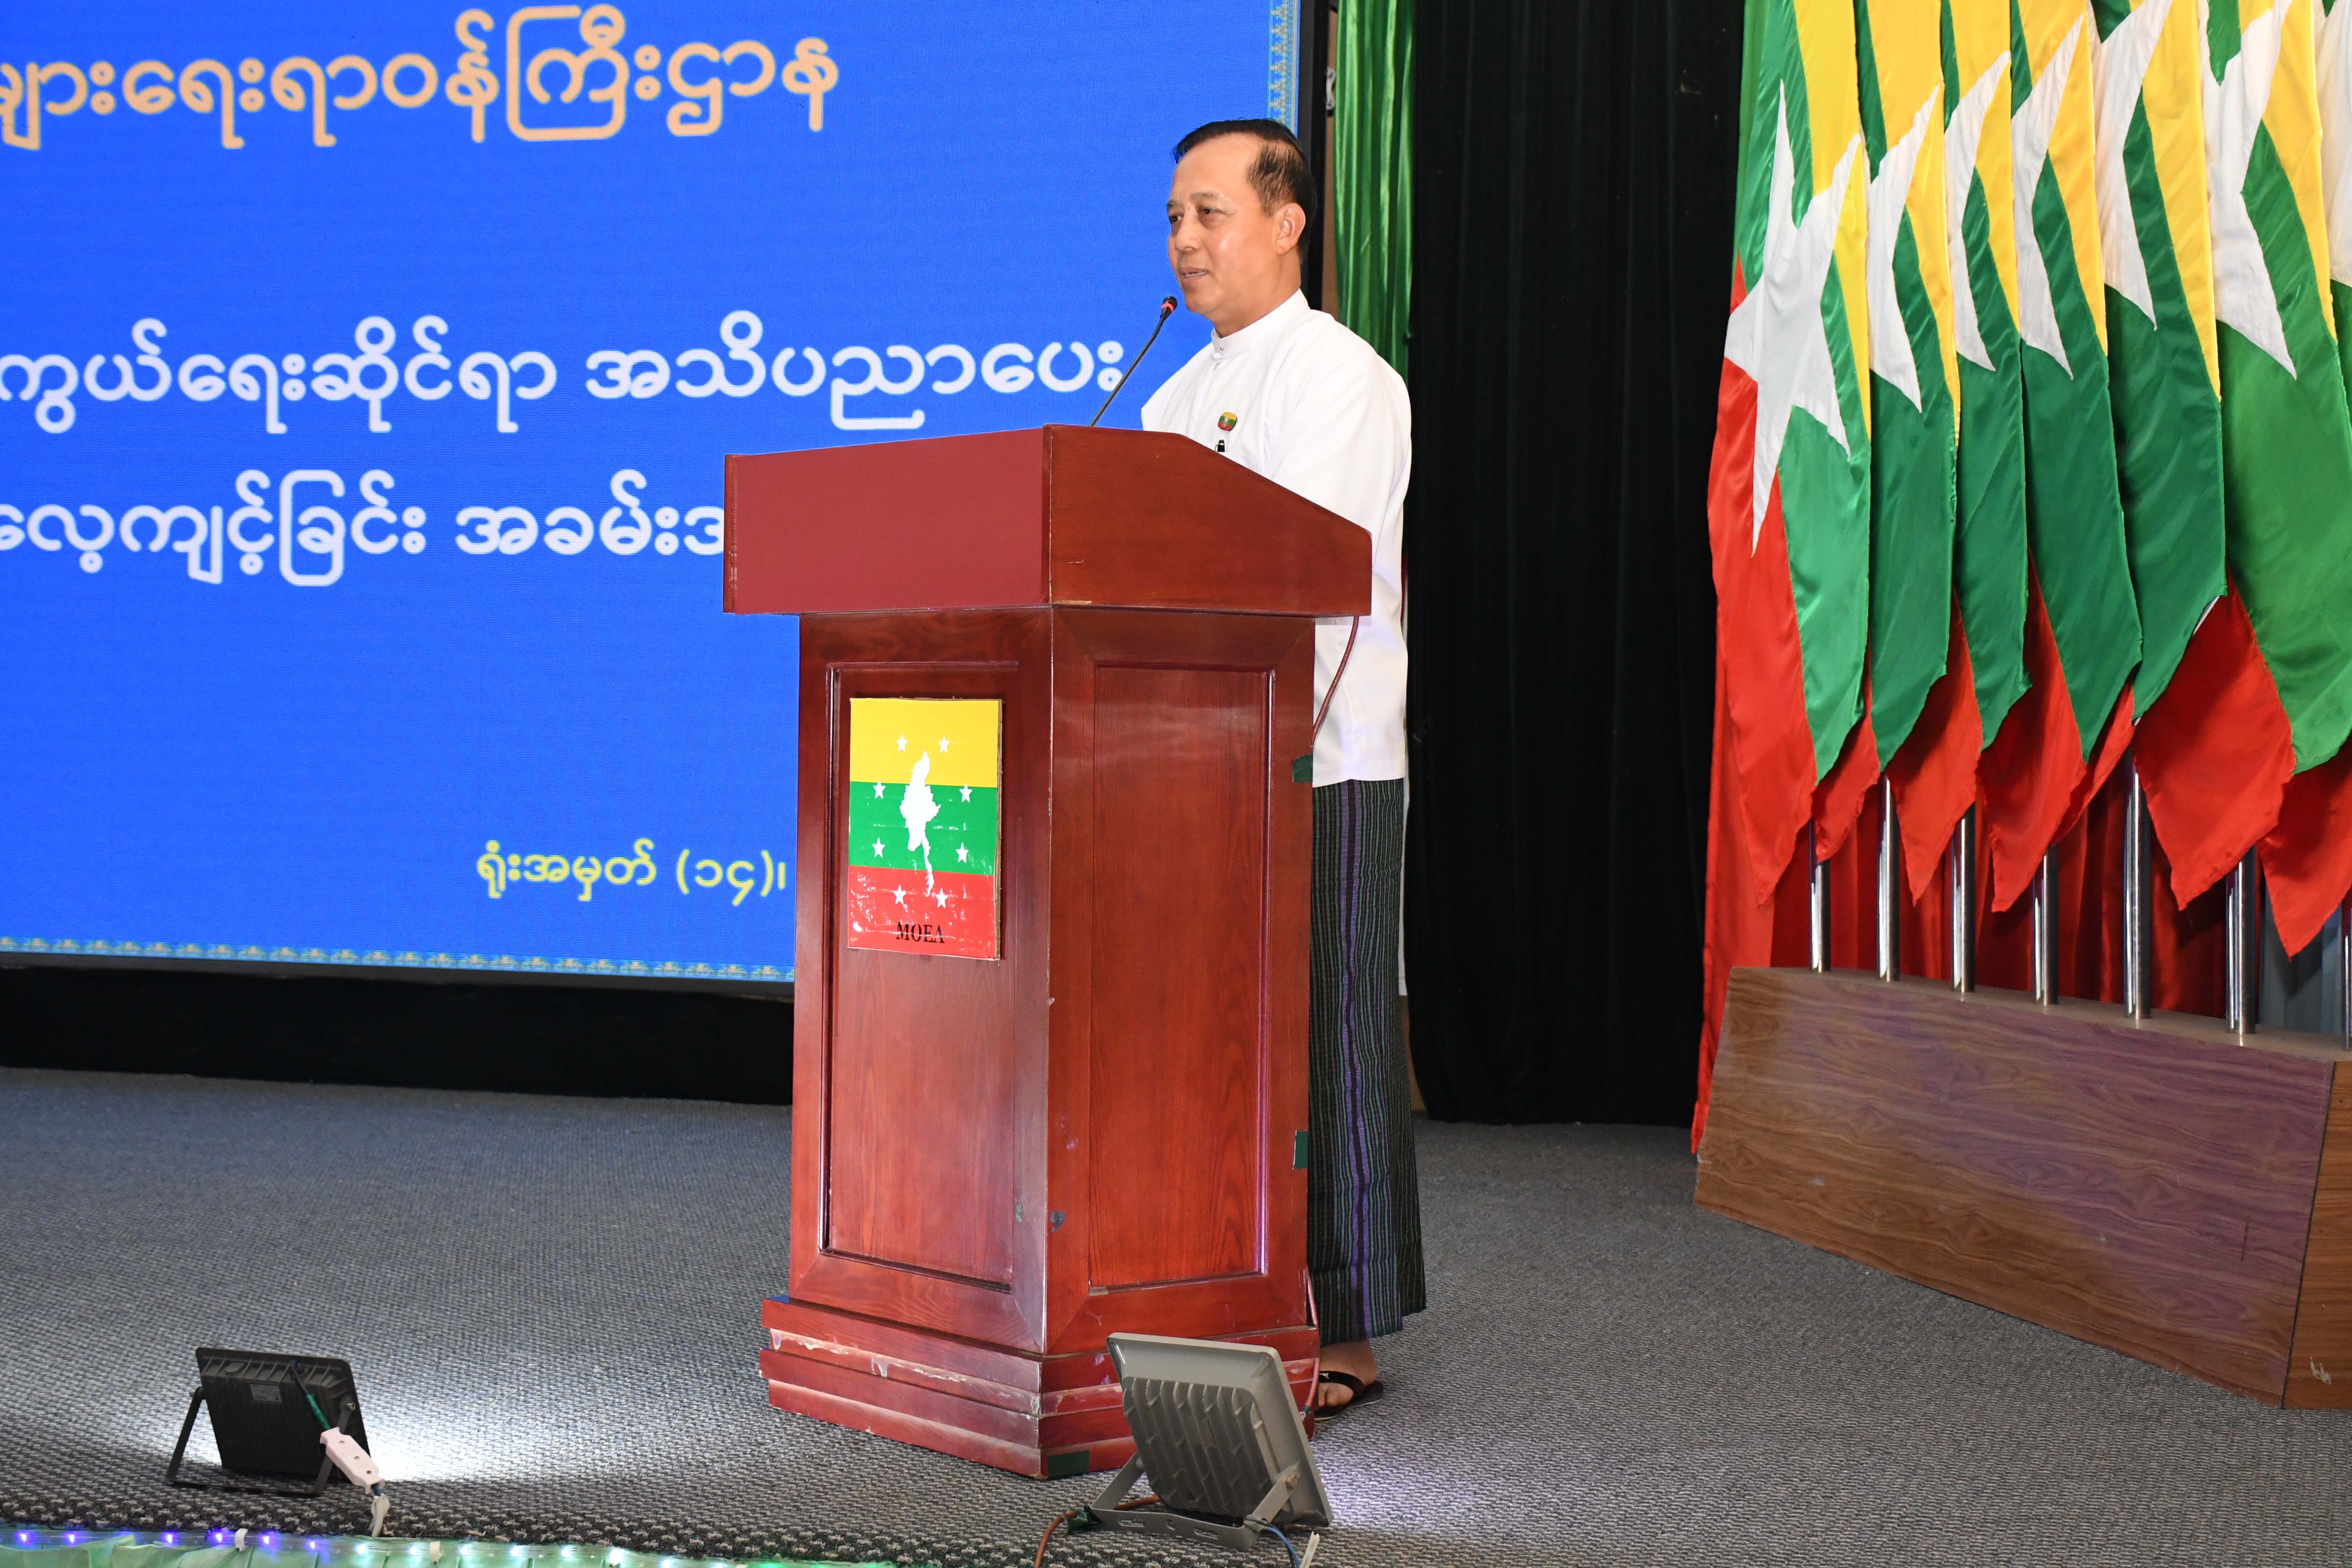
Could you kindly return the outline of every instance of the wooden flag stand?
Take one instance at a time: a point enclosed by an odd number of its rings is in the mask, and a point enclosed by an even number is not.
[[[1699,1205],[1976,1302],[2277,1405],[2352,1408],[2352,1055],[2338,1039],[2112,1005],[1819,969],[1738,969],[1732,973],[1696,1190]],[[2247,953],[2233,965],[2233,1006],[2250,1012]],[[2232,925],[2246,947],[2260,921],[2242,909]]]

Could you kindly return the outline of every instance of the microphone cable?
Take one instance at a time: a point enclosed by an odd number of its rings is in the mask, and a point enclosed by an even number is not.
[[[1330,704],[1351,656],[1360,626],[1360,616],[1351,616],[1349,637],[1341,658],[1317,712],[1310,736],[1310,752],[1327,717]]]

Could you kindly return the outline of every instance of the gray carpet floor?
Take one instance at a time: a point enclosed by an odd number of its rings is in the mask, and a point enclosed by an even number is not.
[[[344,1354],[353,1363],[402,1533],[593,1542],[697,1556],[807,1555],[953,1565],[1028,1564],[1043,1524],[1098,1483],[1035,1483],[772,1411],[755,1372],[758,1302],[786,1277],[790,1112],[705,1103],[571,1100],[11,1071],[0,1086],[0,1520],[153,1529],[226,1523],[348,1531],[361,1515],[348,1494],[321,1506],[173,1492],[159,1478],[205,1342]],[[1341,1521],[1320,1559],[1337,1568],[1482,1568],[1483,1564],[2352,1563],[2352,1416],[2274,1411],[1696,1210],[1685,1138],[1666,1129],[1420,1127],[1432,1307],[1383,1345],[1391,1394],[1326,1427],[1316,1447]],[[1107,1568],[1233,1559],[1091,1536],[1055,1545],[1051,1563]]]

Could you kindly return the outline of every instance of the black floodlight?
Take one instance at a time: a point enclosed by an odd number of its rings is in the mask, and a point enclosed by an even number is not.
[[[210,1489],[318,1496],[340,1478],[334,1458],[322,1445],[321,1434],[332,1428],[346,1434],[364,1450],[367,1443],[352,1369],[342,1359],[206,1348],[196,1351],[200,1384],[193,1395],[165,1475],[170,1485]],[[184,1478],[180,1471],[197,1413],[207,1407],[226,1482],[205,1482]]]
[[[1117,1332],[1108,1337],[1137,1452],[1091,1507],[1092,1522],[1112,1528],[1171,1535],[1248,1550],[1256,1535],[1328,1528],[1331,1515],[1279,1354],[1269,1347]],[[1160,1508],[1120,1508],[1140,1474],[1148,1473]]]

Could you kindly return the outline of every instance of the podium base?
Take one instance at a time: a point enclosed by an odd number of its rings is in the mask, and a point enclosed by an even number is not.
[[[1112,1361],[1107,1348],[1056,1355],[1017,1351],[779,1298],[764,1300],[761,1316],[770,1346],[759,1357],[772,1406],[1034,1478],[1055,1479],[1119,1468],[1134,1452]],[[1292,1393],[1303,1411],[1309,1407],[1319,1363],[1319,1337],[1312,1324],[1230,1338],[1234,1342],[1270,1345],[1282,1356]]]

